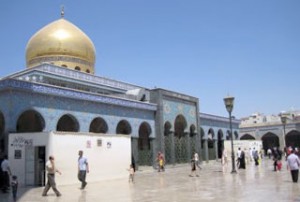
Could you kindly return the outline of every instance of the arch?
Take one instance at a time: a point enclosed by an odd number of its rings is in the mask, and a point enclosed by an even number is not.
[[[240,140],[255,140],[255,136],[254,138],[253,136],[249,134],[244,134],[246,135],[241,136]]]
[[[32,109],[31,109],[23,112],[19,117],[17,121],[16,130],[17,133],[32,132],[41,132],[44,130],[45,126],[45,121],[41,114],[38,112]]]
[[[239,136],[237,131],[234,131],[234,136],[237,141]]]
[[[300,132],[295,130],[291,130],[293,131],[288,132],[285,137],[286,146],[292,146],[293,148],[298,147],[296,148],[300,148]]]
[[[180,163],[187,162],[190,157],[188,157],[188,152],[187,143],[188,139],[186,138],[189,137],[185,135],[185,131],[187,127],[187,123],[185,117],[182,115],[178,115],[175,120],[174,124],[175,132],[174,130],[175,139],[174,137],[175,145],[175,155],[176,163]]]
[[[204,129],[201,127],[200,128],[200,135],[201,139],[204,139],[205,135]]]
[[[231,140],[231,134],[230,130],[227,130],[226,133],[226,140]]]
[[[218,139],[218,158],[222,158],[222,152],[224,148],[223,132],[221,129],[220,129],[219,129],[217,134],[219,135],[217,135]]]
[[[127,135],[131,134],[132,130],[130,125],[128,121],[126,120],[121,120],[118,124],[116,130],[116,134],[123,134]]]
[[[279,137],[274,134],[274,133],[269,132],[267,133],[266,134],[262,136],[261,141],[262,139],[263,147],[264,151],[267,151],[268,147],[269,148],[279,147]]]
[[[196,135],[195,130],[196,132],[196,128],[194,124],[193,123],[190,127],[190,136],[195,136]]]
[[[182,138],[180,137],[184,136],[184,132],[187,126],[187,123],[185,117],[182,115],[178,115],[175,120],[174,127],[175,125],[175,136],[179,138]]]
[[[63,64],[60,66],[65,67],[69,67],[67,65]]]
[[[151,165],[152,161],[152,157],[151,142],[150,136],[152,132],[151,130],[151,126],[146,122],[142,122],[139,127],[139,131],[138,146],[138,151],[139,157],[138,155],[139,161],[139,165]]]
[[[87,68],[86,73],[90,73],[90,70],[88,69]]]
[[[208,149],[214,148],[214,141],[215,133],[213,129],[211,127],[208,131],[207,137],[207,141]]]
[[[98,133],[105,133],[103,134],[107,133],[108,129],[108,126],[106,122],[103,118],[99,117],[98,117],[94,119],[93,119],[90,125],[89,132]]]
[[[80,71],[81,71],[81,69],[78,65],[77,67],[76,65],[75,70]]]
[[[139,150],[149,150],[150,148],[150,141],[149,137],[151,134],[151,129],[150,125],[146,122],[144,122],[140,125],[139,129],[139,133],[138,146]]]
[[[73,115],[69,114],[66,114],[62,116],[59,120],[57,124],[57,126],[56,130],[59,131],[78,132],[79,130],[79,124],[77,120]]]
[[[167,121],[166,123],[165,121],[164,128],[164,135],[166,136],[170,134],[171,132],[171,127],[172,127],[171,123]]]
[[[205,133],[203,128],[201,126],[200,129],[200,138],[201,144],[201,148],[204,148],[204,143]]]

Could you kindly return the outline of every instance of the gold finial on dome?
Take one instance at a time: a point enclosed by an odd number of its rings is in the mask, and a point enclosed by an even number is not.
[[[61,5],[61,17],[64,18],[64,5]]]

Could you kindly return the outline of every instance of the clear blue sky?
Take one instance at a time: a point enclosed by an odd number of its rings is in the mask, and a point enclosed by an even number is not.
[[[25,50],[27,42],[34,33],[47,24],[60,18],[60,5],[65,4],[65,18],[83,30],[93,41],[97,51],[96,66],[96,75],[102,76],[150,88],[156,87],[163,88],[191,95],[200,99],[200,111],[221,116],[228,116],[222,98],[229,94],[235,97],[235,104],[233,115],[239,118],[248,116],[255,112],[260,112],[266,114],[277,114],[281,111],[293,108],[300,110],[300,0],[294,0],[163,0],[34,0],[0,0],[0,44],[0,77],[25,69]]]

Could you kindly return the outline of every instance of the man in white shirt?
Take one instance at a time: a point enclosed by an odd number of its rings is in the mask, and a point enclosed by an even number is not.
[[[60,174],[62,173],[57,169],[56,168],[54,161],[54,157],[53,156],[49,156],[49,159],[46,164],[47,175],[47,179],[48,179],[47,183],[43,191],[42,197],[43,196],[47,196],[47,193],[51,187],[57,196],[58,197],[62,196],[61,195],[61,193],[57,190],[56,185],[55,178],[55,174],[56,172]]]
[[[292,150],[291,154],[287,157],[287,168],[290,170],[293,182],[296,183],[297,183],[298,179],[299,169],[300,162],[299,157],[295,154],[295,150]]]
[[[4,155],[4,158],[1,164],[1,168],[3,173],[2,174],[3,185],[2,189],[3,193],[6,193],[10,186],[10,180],[9,182],[10,178],[11,172],[9,164],[8,157],[7,155]]]
[[[89,171],[89,165],[86,157],[83,157],[83,152],[81,149],[78,154],[79,155],[78,162],[78,178],[80,182],[81,180],[81,189],[84,189],[87,184],[86,179],[86,173],[90,172]]]

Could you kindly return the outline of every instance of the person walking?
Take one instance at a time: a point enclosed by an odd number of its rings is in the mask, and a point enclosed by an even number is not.
[[[191,174],[188,176],[193,177],[195,176],[198,177],[200,176],[196,173],[196,162],[194,156],[191,160]]]
[[[81,189],[84,189],[85,188],[87,184],[86,179],[86,174],[89,173],[89,165],[86,157],[83,157],[83,152],[81,149],[78,154],[79,155],[78,162],[78,178],[81,183]]]
[[[129,168],[130,169],[126,169],[129,171],[129,177],[128,182],[130,182],[134,183],[134,174],[135,172],[132,163]]]
[[[295,150],[292,150],[290,155],[287,158],[287,169],[290,170],[292,179],[294,183],[297,183],[298,182],[299,168],[300,162],[299,157],[295,154]]]
[[[194,158],[196,166],[200,169],[202,169],[199,164],[199,156],[197,152],[194,153]]]
[[[158,163],[158,172],[164,171],[164,166],[165,162],[164,161],[164,157],[162,153],[160,152],[158,152],[156,160]]]
[[[58,190],[56,186],[55,178],[55,174],[56,172],[60,174],[61,176],[61,173],[56,167],[54,160],[54,156],[49,156],[49,159],[46,164],[47,176],[47,183],[43,191],[42,197],[43,196],[47,196],[47,193],[51,187],[55,193],[58,198],[59,196],[60,198],[61,194]]]
[[[11,184],[12,190],[12,194],[14,202],[18,201],[17,200],[17,196],[18,184],[17,176],[15,175],[14,175],[13,174]]]

